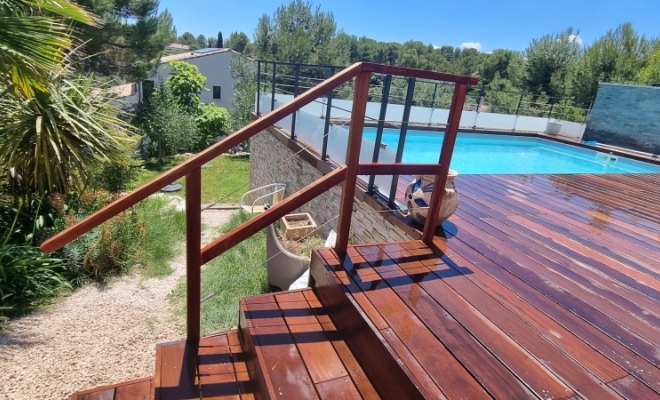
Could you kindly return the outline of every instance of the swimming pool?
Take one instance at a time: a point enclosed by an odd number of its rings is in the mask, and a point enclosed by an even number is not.
[[[451,164],[451,168],[462,174],[557,174],[580,173],[600,174],[615,173],[660,173],[660,165],[651,164],[595,151],[540,138],[500,135],[491,135],[459,132]],[[409,130],[406,137],[403,156],[403,163],[433,163],[438,161],[444,133],[440,132]],[[382,143],[395,152],[398,145],[399,129],[384,129]],[[376,128],[364,128],[364,138],[375,140]]]

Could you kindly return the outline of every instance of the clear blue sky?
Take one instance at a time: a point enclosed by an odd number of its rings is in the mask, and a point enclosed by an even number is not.
[[[436,45],[469,46],[479,44],[482,51],[488,52],[498,48],[524,50],[533,38],[572,27],[579,30],[582,41],[587,44],[624,22],[632,22],[636,30],[649,37],[660,36],[660,0],[473,0],[467,1],[451,0],[326,0],[312,2],[323,10],[333,12],[339,29],[343,29],[348,34],[371,37],[377,40],[402,42],[412,39]],[[179,34],[189,31],[197,35],[215,36],[220,29],[226,39],[231,31],[244,31],[251,39],[258,19],[264,13],[271,15],[276,8],[289,0],[161,0],[160,9],[168,8],[172,14]]]

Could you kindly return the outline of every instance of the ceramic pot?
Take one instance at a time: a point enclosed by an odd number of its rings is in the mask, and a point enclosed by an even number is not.
[[[407,204],[410,212],[414,220],[421,224],[425,223],[433,189],[435,179],[435,175],[420,175],[414,177],[406,192]],[[455,180],[458,175],[456,171],[450,169],[448,174],[440,210],[438,216],[438,226],[448,219],[454,213],[458,207],[459,201],[459,195],[455,186]]]

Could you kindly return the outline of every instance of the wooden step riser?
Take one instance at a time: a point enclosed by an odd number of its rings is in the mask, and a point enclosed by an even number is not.
[[[109,385],[89,390],[80,391],[73,394],[69,400],[149,400],[153,399],[154,385],[154,377],[149,377],[135,380],[128,381],[113,385]]]
[[[319,259],[317,253],[313,252],[310,272],[315,284],[314,290],[322,304],[327,310],[339,333],[343,338],[381,398],[386,399],[425,399],[424,395],[418,390],[418,386],[411,380],[410,376],[397,361],[398,357],[370,321],[368,317],[362,315],[355,304],[353,299],[346,295],[336,277],[326,269],[323,263]]]
[[[247,366],[248,373],[251,379],[251,388],[253,391],[255,399],[269,399],[276,394],[274,393],[269,393],[267,384],[264,379],[265,375],[263,371],[264,368],[263,361],[258,358],[252,337],[247,326],[245,313],[242,307],[239,312],[239,326],[238,331],[242,349],[245,356],[245,362]]]

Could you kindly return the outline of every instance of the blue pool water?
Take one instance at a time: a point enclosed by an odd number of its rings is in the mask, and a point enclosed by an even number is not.
[[[608,153],[600,153],[596,151],[540,138],[466,133],[459,133],[451,163],[451,168],[462,174],[542,174],[587,173],[597,174],[616,173],[660,173],[660,165],[651,164],[621,157],[608,160]],[[444,133],[409,130],[406,137],[403,156],[403,163],[437,163]],[[396,151],[400,134],[398,129],[384,129],[382,141],[390,149]],[[377,128],[364,128],[364,136],[374,141]]]

